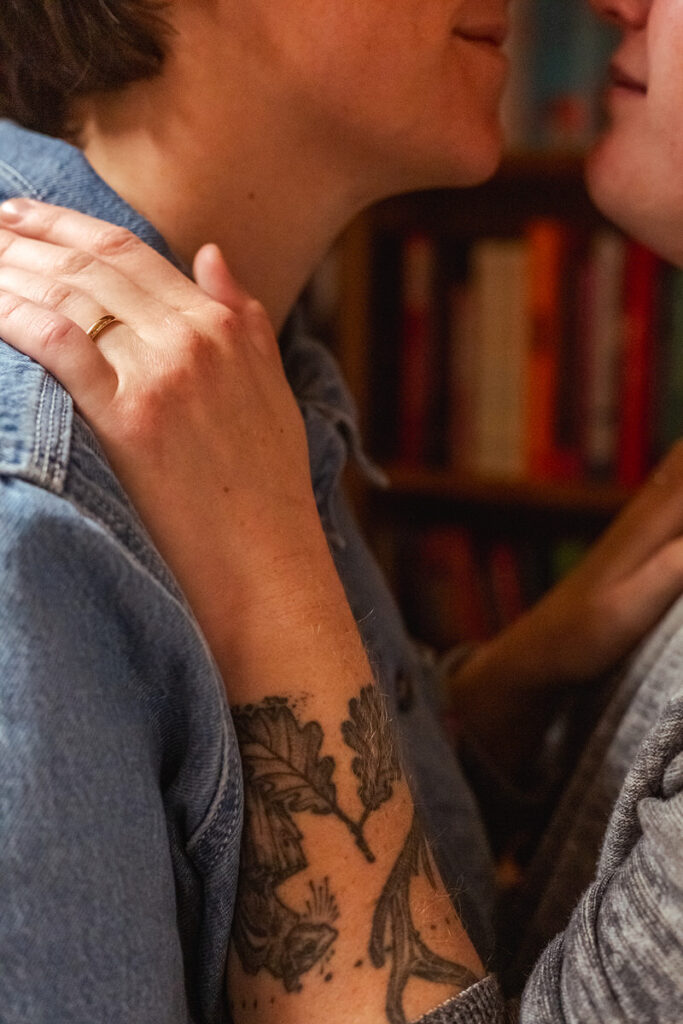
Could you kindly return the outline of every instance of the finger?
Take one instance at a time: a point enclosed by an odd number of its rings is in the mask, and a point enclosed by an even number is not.
[[[166,259],[128,230],[75,211],[22,197],[0,204],[0,224],[27,237],[88,253],[115,267],[131,280],[148,280],[151,287],[161,289],[171,306],[180,311],[196,308],[198,293],[192,282]]]
[[[131,328],[135,333],[152,342],[162,340],[159,328],[182,315],[171,306],[161,302],[147,289],[120,272],[118,268],[88,253],[25,237],[0,228],[0,266],[13,267],[44,278],[46,282],[55,280],[80,290],[106,311],[111,313]]]
[[[238,313],[242,312],[249,296],[240,286],[232,275],[218,246],[210,243],[201,247],[196,254],[193,263],[193,271],[196,284],[215,301],[219,302]]]
[[[118,382],[116,371],[85,332],[70,319],[23,298],[0,290],[0,336],[9,344],[38,362],[54,376],[69,392],[84,415],[94,425],[103,409],[107,407],[116,393]]]
[[[26,299],[45,308],[64,315],[85,330],[107,313],[104,307],[90,296],[71,285],[41,276],[16,267],[0,265],[0,289]],[[114,333],[113,329],[108,332],[109,338]]]

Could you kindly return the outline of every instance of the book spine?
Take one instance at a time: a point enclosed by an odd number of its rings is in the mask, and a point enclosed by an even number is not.
[[[472,467],[483,476],[522,476],[526,467],[525,433],[524,424],[529,328],[528,305],[526,295],[527,269],[527,247],[522,240],[485,239],[475,247],[472,257],[472,286],[476,335],[474,342],[476,353],[473,419],[473,452]]]
[[[430,394],[434,369],[434,289],[436,258],[434,243],[426,234],[414,233],[405,239],[402,256],[402,295],[398,409],[398,457],[407,464],[421,465],[426,459],[429,438]]]
[[[669,268],[662,305],[664,310],[658,377],[658,403],[656,433],[656,455],[660,457],[679,439],[683,436],[683,271],[677,268]]]
[[[623,354],[623,281],[625,254],[625,241],[615,232],[607,230],[598,233],[592,242],[591,263],[591,309],[588,318],[588,335],[586,347],[586,417],[584,437],[584,457],[589,474],[603,478],[610,476],[615,468],[618,435],[621,370]]]
[[[626,487],[634,487],[643,481],[650,465],[652,429],[654,413],[655,328],[658,285],[659,261],[648,249],[634,242],[627,246],[624,274],[624,351],[621,390],[621,413],[617,460],[617,481]]]
[[[547,218],[531,222],[526,230],[529,247],[529,301],[531,332],[527,413],[527,443],[529,472],[532,477],[541,479],[553,476],[556,468],[554,457],[555,446],[554,427],[561,332],[561,287],[565,250],[565,229],[561,223]]]

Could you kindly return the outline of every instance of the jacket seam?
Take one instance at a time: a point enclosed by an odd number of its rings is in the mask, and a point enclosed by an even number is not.
[[[22,175],[4,161],[0,160],[0,175],[14,185],[26,191],[34,198],[42,201],[45,197],[45,193],[33,185]]]

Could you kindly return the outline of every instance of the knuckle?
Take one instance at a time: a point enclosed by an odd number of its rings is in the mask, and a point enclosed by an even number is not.
[[[24,304],[24,300],[22,298],[7,292],[2,292],[0,295],[0,316],[6,319],[12,319],[21,309]]]
[[[92,240],[91,251],[102,258],[114,258],[123,256],[138,248],[140,244],[139,239],[131,232],[123,228],[112,226],[98,229]]]
[[[55,310],[60,310],[68,304],[73,294],[72,289],[60,282],[54,281],[46,284],[40,299],[43,304]]]
[[[69,339],[73,325],[65,318],[48,314],[42,320],[40,332],[40,338],[42,346],[46,353],[59,353]]]
[[[81,250],[73,249],[66,249],[63,253],[58,256],[55,261],[55,269],[57,274],[68,277],[78,275],[88,270],[94,262],[94,257],[89,253]]]
[[[239,331],[240,323],[240,317],[228,307],[218,304],[211,311],[210,324],[210,331],[212,335],[224,341],[234,339]]]

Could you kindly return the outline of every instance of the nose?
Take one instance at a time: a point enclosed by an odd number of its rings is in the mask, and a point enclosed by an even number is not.
[[[646,24],[652,2],[652,0],[590,0],[591,5],[600,16],[623,29],[637,30],[643,28]]]

